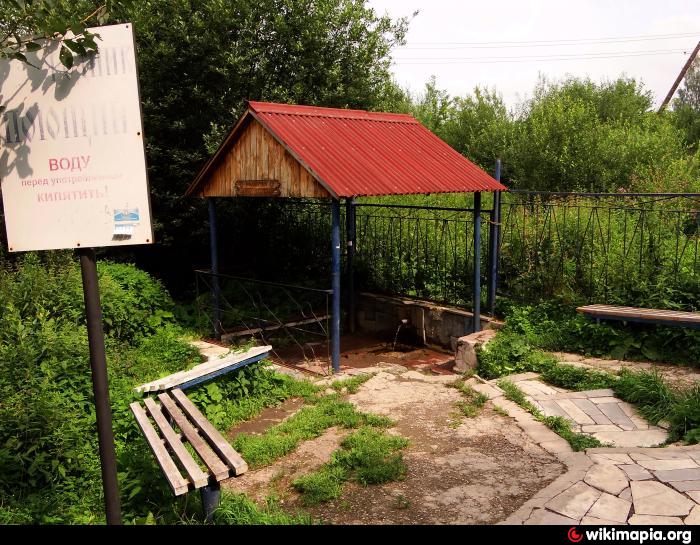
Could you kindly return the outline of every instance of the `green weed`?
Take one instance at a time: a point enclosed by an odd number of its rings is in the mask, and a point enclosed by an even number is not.
[[[340,497],[343,483],[352,480],[362,485],[380,484],[401,479],[405,476],[407,468],[400,451],[409,444],[405,438],[391,435],[366,425],[344,439],[339,450],[334,453],[331,460],[317,471],[299,478],[293,482],[294,488],[301,493],[301,500],[304,505],[314,505]]]

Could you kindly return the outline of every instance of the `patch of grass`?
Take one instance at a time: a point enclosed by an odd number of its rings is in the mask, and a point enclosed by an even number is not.
[[[277,500],[272,497],[268,498],[265,506],[261,508],[257,505],[244,494],[232,494],[223,492],[221,502],[214,514],[214,523],[224,525],[309,525],[315,523],[309,514],[301,512],[289,513],[281,509]]]
[[[338,380],[334,381],[330,386],[331,388],[340,393],[344,388],[348,394],[352,394],[356,393],[361,385],[365,383],[375,375],[375,373],[367,373],[365,374],[356,375],[348,379]]]
[[[568,442],[574,451],[580,451],[590,448],[603,446],[599,440],[589,435],[575,432],[571,428],[571,423],[565,418],[558,416],[546,416],[530,402],[526,398],[525,394],[513,383],[503,378],[497,385],[504,391],[506,398],[516,403],[531,413],[536,420],[543,423]]]
[[[316,471],[307,475],[297,478],[293,483],[294,488],[301,493],[301,500],[304,506],[311,506],[336,499],[341,496],[343,483],[347,480],[348,476],[346,468],[338,465],[326,464]]]
[[[560,416],[543,417],[541,421],[556,433],[566,440],[571,446],[574,451],[578,452],[590,448],[604,446],[599,440],[592,436],[587,434],[575,432],[571,429],[571,425],[570,421]]]
[[[341,400],[337,394],[323,397],[312,401],[312,405],[304,407],[293,416],[281,423],[268,429],[264,434],[260,435],[239,434],[232,443],[235,448],[248,463],[253,468],[266,465],[294,450],[300,442],[318,437],[328,428],[335,426],[351,429],[358,428],[362,426],[389,427],[393,424],[389,418],[358,412],[352,404]]]
[[[369,427],[364,427],[345,438],[341,445],[344,449],[334,453],[334,462],[354,473],[353,479],[363,485],[384,483],[404,478],[407,468],[399,451],[408,446],[409,442],[406,438],[388,434],[382,431]]]
[[[627,369],[621,369],[617,382],[614,386],[615,393],[623,400],[636,405],[641,415],[653,424],[657,424],[661,420],[668,417],[672,411],[676,396],[672,389],[667,385],[657,370],[647,371],[631,371]]]
[[[541,379],[550,384],[574,391],[594,390],[598,389],[613,388],[616,384],[617,380],[615,376],[604,371],[600,371],[559,363],[546,366],[541,372]]]
[[[306,507],[341,497],[343,483],[352,480],[362,485],[380,484],[401,479],[405,476],[407,469],[402,455],[399,451],[408,445],[408,440],[402,437],[391,435],[366,425],[349,436],[340,444],[342,448],[334,453],[331,460],[313,473],[300,477],[293,482],[294,488],[301,493],[301,501]]]
[[[495,412],[501,416],[506,417],[510,417],[510,416],[507,411],[506,411],[499,406],[495,405],[494,404],[493,408]]]
[[[700,385],[696,384],[690,388],[677,394],[676,402],[667,418],[671,424],[670,430],[672,438],[683,438],[684,442],[690,444],[694,444],[700,442]]]
[[[406,509],[410,508],[411,504],[410,500],[408,500],[404,495],[400,494],[395,497],[394,507],[397,509]]]
[[[462,393],[466,400],[457,402],[456,405],[463,415],[472,418],[477,416],[481,411],[484,405],[488,400],[488,396],[475,390],[463,380],[458,380],[448,386],[454,387]]]
[[[505,397],[509,400],[514,402],[532,414],[537,418],[542,417],[542,413],[530,402],[526,398],[525,394],[512,382],[506,379],[502,379],[498,383],[499,388],[504,391]]]

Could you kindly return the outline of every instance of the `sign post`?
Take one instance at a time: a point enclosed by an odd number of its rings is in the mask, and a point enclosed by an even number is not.
[[[95,251],[91,248],[79,249],[87,325],[93,388],[99,449],[107,523],[116,525],[121,524],[121,516],[115,451],[107,373],[105,349]]]
[[[0,60],[0,176],[9,250],[13,252],[39,250],[76,248],[80,257],[99,448],[107,524],[121,524],[121,517],[103,330],[95,252],[94,248],[153,243],[150,207],[133,31],[130,23],[89,29],[98,37],[99,52],[95,55],[78,59],[70,69],[65,69],[59,60],[60,44],[48,40],[40,50],[27,54],[27,63],[16,60]]]

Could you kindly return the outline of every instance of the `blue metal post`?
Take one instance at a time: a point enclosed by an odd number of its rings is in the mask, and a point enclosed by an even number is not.
[[[212,293],[212,318],[214,326],[214,334],[216,339],[221,339],[222,329],[220,314],[220,292],[219,277],[218,246],[216,216],[216,207],[213,198],[208,198],[209,223],[210,229],[210,242]]]
[[[489,277],[488,296],[487,296],[489,312],[491,316],[495,315],[496,294],[498,270],[499,250],[498,240],[500,228],[501,192],[497,191],[493,193],[493,203],[491,215],[491,222],[489,228]],[[496,161],[494,176],[495,179],[500,182],[501,172],[501,160],[499,157]]]
[[[480,268],[481,252],[481,192],[474,192],[474,235],[473,239],[474,249],[473,288],[473,332],[478,332],[481,328],[480,319],[481,287],[480,280],[481,272]]]
[[[355,317],[355,306],[354,265],[356,230],[356,211],[354,198],[350,198],[346,200],[346,228],[347,250],[346,267],[347,265],[346,275],[347,283],[348,321],[350,333],[355,333],[356,322]]]
[[[331,215],[332,225],[331,229],[332,257],[332,306],[331,329],[331,357],[333,369],[336,373],[340,371],[340,267],[340,203],[339,199],[332,199]]]

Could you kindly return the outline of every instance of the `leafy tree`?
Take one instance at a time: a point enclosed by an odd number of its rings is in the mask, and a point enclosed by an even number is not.
[[[97,36],[86,29],[86,25],[103,23],[108,17],[108,10],[112,2],[107,0],[89,11],[81,9],[76,3],[63,0],[1,0],[2,17],[0,21],[0,57],[30,62],[25,54],[41,50],[48,43],[57,42],[61,44],[59,60],[67,69],[71,68],[74,62],[74,55],[85,55],[98,50]]]
[[[142,251],[141,261],[152,270],[170,266],[176,259],[179,270],[186,271],[191,262],[207,262],[207,229],[202,201],[183,197],[184,191],[206,159],[242,112],[245,100],[260,100],[377,110],[382,110],[401,102],[402,95],[393,82],[389,70],[391,46],[404,40],[408,20],[392,21],[389,17],[379,16],[361,0],[241,0],[234,2],[219,0],[146,0],[126,3],[112,13],[114,20],[133,22],[136,35],[152,200],[158,249]],[[227,203],[222,203],[221,222],[224,230]],[[190,274],[183,271],[185,283],[192,283]]]
[[[676,123],[684,132],[687,143],[695,150],[698,149],[700,141],[700,59],[696,58],[686,74],[683,82],[683,86],[679,89],[677,98],[674,101],[674,110],[676,117]]]

